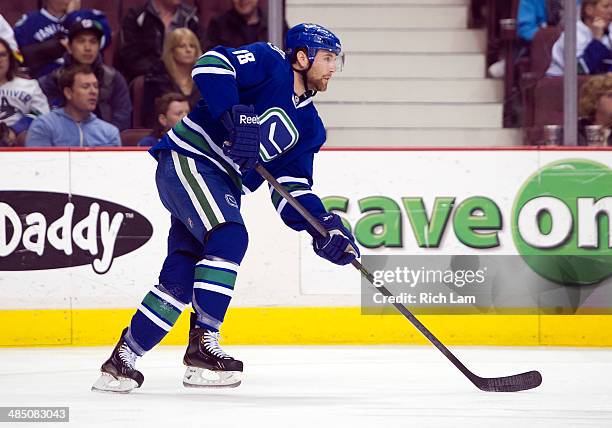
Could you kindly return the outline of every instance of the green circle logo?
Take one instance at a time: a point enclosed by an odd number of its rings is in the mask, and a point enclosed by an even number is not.
[[[612,215],[612,171],[607,166],[597,162],[581,159],[571,159],[556,162],[546,165],[529,178],[518,193],[513,206],[512,227],[513,238],[519,253],[530,267],[542,277],[561,284],[570,285],[585,285],[598,283],[612,274],[612,234],[610,230],[610,219]]]

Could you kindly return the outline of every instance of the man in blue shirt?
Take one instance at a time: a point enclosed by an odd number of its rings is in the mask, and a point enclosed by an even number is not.
[[[517,15],[517,34],[519,38],[528,44],[530,44],[538,30],[549,25],[554,26],[562,23],[563,17],[564,0],[520,0]],[[576,0],[576,4],[580,6],[580,0]]]
[[[252,168],[259,162],[326,227],[330,235],[325,239],[305,221],[303,217],[276,192],[271,190],[272,201],[283,221],[293,230],[309,232],[313,239],[313,248],[316,254],[340,266],[349,263],[360,254],[353,237],[336,214],[328,213],[311,188],[314,155],[326,141],[325,129],[312,100],[317,91],[325,91],[333,74],[341,69],[343,62],[340,41],[332,32],[316,24],[301,24],[288,31],[286,38],[286,53],[272,44],[260,42],[234,49],[218,46],[201,56],[193,68],[192,76],[204,99],[152,148],[151,152],[158,161],[156,180],[162,203],[172,213],[167,255],[158,282],[145,297],[109,358],[101,367],[102,377],[93,385],[94,390],[128,392],[142,384],[144,377],[135,367],[135,360],[160,342],[189,303],[193,308],[188,347],[183,361],[187,368],[183,382],[188,387],[234,387],[240,385],[243,363],[226,354],[219,345],[219,331],[232,296],[238,270],[247,249],[248,236],[240,211],[241,196],[257,189],[264,181]]]
[[[98,118],[93,113],[97,106],[99,90],[97,78],[89,65],[79,64],[67,68],[60,74],[59,84],[65,99],[64,107],[52,111],[36,118],[32,123],[27,133],[26,142],[26,147],[92,147],[121,146],[119,131],[115,126]]]

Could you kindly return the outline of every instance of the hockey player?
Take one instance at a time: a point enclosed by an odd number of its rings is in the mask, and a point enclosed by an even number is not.
[[[185,386],[239,386],[243,363],[225,353],[219,345],[219,331],[232,296],[239,267],[247,249],[248,237],[240,212],[241,195],[256,190],[264,181],[252,168],[260,161],[329,231],[329,238],[322,237],[275,191],[271,191],[271,199],[283,221],[294,230],[308,232],[312,237],[315,254],[339,265],[349,264],[359,253],[353,237],[337,215],[326,212],[322,202],[311,190],[314,155],[325,141],[327,135],[312,100],[317,91],[325,91],[334,73],[342,68],[343,60],[340,41],[333,33],[316,24],[300,24],[289,30],[286,36],[286,53],[270,43],[256,43],[235,49],[218,46],[200,57],[191,73],[203,97],[202,101],[152,148],[151,152],[158,162],[156,181],[161,200],[172,216],[168,242],[168,251],[158,282],[145,297],[109,358],[101,367],[102,375],[94,385],[93,390],[128,392],[142,384],[144,377],[135,367],[136,359],[159,343],[189,303],[193,308],[188,346],[184,358],[187,368],[183,382]]]

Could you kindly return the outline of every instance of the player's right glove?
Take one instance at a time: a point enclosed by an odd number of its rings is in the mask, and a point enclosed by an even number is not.
[[[333,213],[327,213],[319,217],[319,220],[328,232],[328,236],[324,237],[314,232],[313,245],[314,252],[321,257],[339,265],[345,265],[351,263],[355,258],[360,256],[359,250],[351,233],[343,224],[340,217]]]
[[[254,106],[238,105],[234,105],[231,110],[224,112],[220,119],[222,123],[228,132],[228,141],[225,142],[223,147],[224,153],[240,166],[241,171],[246,171],[252,168],[256,165],[258,159],[260,142],[260,127],[257,114],[254,111]]]

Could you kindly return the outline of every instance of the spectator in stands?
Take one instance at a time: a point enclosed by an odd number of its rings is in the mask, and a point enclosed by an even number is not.
[[[12,146],[16,144],[19,134],[26,131],[34,118],[38,115],[50,112],[47,99],[41,90],[37,81],[16,76],[17,66],[17,60],[12,53],[9,43],[5,40],[0,38],[0,122],[1,126],[0,137],[0,146]]]
[[[9,44],[10,48],[14,53],[18,51],[18,46],[15,37],[13,28],[0,13],[0,37],[4,40]]]
[[[145,75],[151,72],[161,57],[165,36],[175,29],[185,27],[189,29],[201,39],[201,31],[195,9],[185,4],[180,0],[147,0],[143,6],[130,9],[122,22],[117,61],[117,66],[129,81],[140,75]]]
[[[580,18],[577,22],[576,41],[576,53],[578,60],[578,74],[601,74],[612,70],[612,43],[610,36],[612,17],[612,0],[581,0]],[[550,76],[558,76],[563,75],[564,67],[564,34],[562,34],[553,47],[551,64],[546,74]]]
[[[132,106],[128,87],[124,77],[115,69],[102,63],[100,52],[100,43],[104,34],[102,26],[98,21],[86,19],[73,23],[70,28],[68,38],[67,52],[64,56],[65,65],[44,76],[38,80],[53,109],[64,104],[63,94],[59,82],[60,75],[64,69],[74,64],[90,64],[98,80],[99,92],[98,104],[94,113],[101,119],[114,125],[121,131],[130,127]]]
[[[51,146],[66,147],[75,146],[82,147],[121,146],[119,131],[115,126],[100,119],[93,114],[98,100],[98,84],[96,76],[89,65],[81,64],[76,64],[65,69],[60,76],[60,87],[63,91],[66,102],[63,108],[56,109],[34,120],[27,135],[26,146],[31,147],[47,147]]]
[[[608,146],[612,146],[612,74],[608,73],[603,75],[593,76],[583,85],[581,89],[579,104],[579,145],[587,145],[586,125],[600,125],[604,133],[604,140]]]
[[[200,44],[195,34],[187,28],[177,28],[165,37],[162,58],[152,72],[146,76],[144,82],[143,107],[142,116],[145,127],[152,127],[155,122],[154,107],[155,99],[169,92],[180,92],[188,98],[190,106],[194,107],[200,98],[200,94],[191,76],[191,71],[201,52]]]
[[[267,17],[258,5],[258,0],[233,0],[233,7],[228,11],[212,19],[209,24],[204,49],[206,51],[218,45],[230,47],[239,47],[256,41],[268,41],[268,21]],[[284,34],[287,30],[287,25],[284,21]]]
[[[63,64],[62,57],[66,50],[68,41],[66,37],[67,29],[75,22],[82,19],[94,19],[101,23],[104,29],[105,35],[102,42],[102,50],[110,43],[111,31],[104,13],[96,10],[80,9],[80,0],[43,0],[44,7],[38,11],[31,12],[23,16],[16,24],[14,29],[16,41],[25,60],[25,64],[30,70],[30,75],[37,78],[54,70]]]
[[[543,27],[550,26],[555,26],[561,23],[563,18],[563,6],[564,0],[520,0],[518,9],[517,20],[517,34],[520,40],[526,44],[530,44],[538,30]],[[577,4],[581,1],[577,0]]]
[[[163,135],[176,125],[181,119],[189,113],[190,109],[188,99],[183,94],[172,92],[163,95],[155,100],[155,109],[156,121],[151,134],[145,137],[138,142],[138,146],[144,146],[149,147],[155,145]]]

